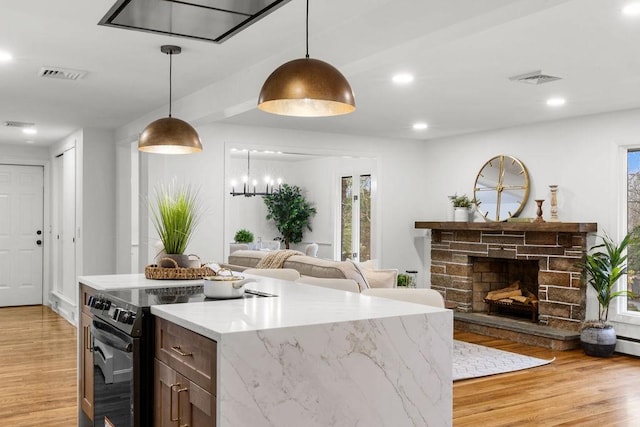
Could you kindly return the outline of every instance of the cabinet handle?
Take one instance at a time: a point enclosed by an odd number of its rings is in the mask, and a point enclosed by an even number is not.
[[[175,383],[177,384],[172,384],[168,387],[170,387],[170,414],[169,412],[170,417],[170,421],[175,422],[173,421],[177,421],[179,422],[180,415],[180,411],[179,398],[178,399],[178,418],[173,419],[173,393],[174,387],[179,387],[182,385],[179,383]]]
[[[178,346],[172,346],[171,349],[175,352],[184,357],[189,356],[193,356],[193,353],[191,352],[187,353],[183,351],[182,352],[181,346],[177,345]]]
[[[188,392],[188,388],[186,387],[182,388],[177,390],[178,400],[178,421],[179,427],[189,427],[189,425],[188,423],[182,424],[180,424],[181,420],[180,405],[180,393],[185,392],[185,391]]]
[[[94,350],[92,345],[91,344],[91,337],[90,326],[86,326],[85,325],[84,330],[85,349],[90,351],[91,353]]]

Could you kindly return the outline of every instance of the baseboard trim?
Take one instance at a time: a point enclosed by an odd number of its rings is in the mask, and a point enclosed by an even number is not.
[[[640,340],[626,337],[618,336],[616,343],[616,352],[623,353],[636,356],[640,356]]]
[[[66,297],[54,291],[52,291],[49,296],[49,300],[52,310],[57,313],[71,324],[77,327],[78,326],[77,315],[77,304],[73,303]]]

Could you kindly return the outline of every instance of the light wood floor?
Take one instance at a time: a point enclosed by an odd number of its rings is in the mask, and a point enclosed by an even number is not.
[[[580,350],[560,352],[522,345],[469,333],[456,333],[454,338],[541,358],[557,358],[551,365],[514,373],[454,382],[454,426],[636,426],[640,426],[640,358],[618,355],[608,359],[588,358]],[[76,425],[76,329],[45,306],[13,308],[0,308],[0,426],[28,426],[67,427]]]
[[[556,358],[552,364],[528,370],[482,378],[454,382],[454,426],[596,426],[600,427],[619,426],[640,426],[640,358],[618,354],[608,359],[588,357],[581,350],[563,351],[554,351],[523,345],[469,333],[455,332],[456,339],[545,359]]]
[[[48,308],[42,306],[0,308],[0,426],[73,426],[77,424],[76,328]]]

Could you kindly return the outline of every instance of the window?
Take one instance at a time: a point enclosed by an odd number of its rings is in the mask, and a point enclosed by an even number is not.
[[[640,232],[640,149],[636,149],[627,151],[627,232],[635,231],[637,237]],[[635,295],[640,295],[640,240],[636,238],[630,242],[628,249],[628,258],[627,262],[628,268],[627,283],[628,289],[633,291]],[[626,311],[633,312],[640,312],[640,297],[632,299],[628,297]]]
[[[341,261],[350,258],[356,261],[366,261],[371,259],[371,204],[371,175],[361,175],[357,176],[345,176],[341,178]],[[354,182],[358,185],[354,189]]]

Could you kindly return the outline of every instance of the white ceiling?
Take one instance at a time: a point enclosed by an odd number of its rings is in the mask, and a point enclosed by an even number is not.
[[[202,88],[223,85],[227,88],[207,112],[174,114],[186,120],[198,118],[197,124],[216,120],[231,123],[416,139],[420,140],[564,118],[640,107],[640,19],[622,15],[621,10],[628,0],[336,0],[310,1],[310,55],[338,67],[353,85],[358,109],[353,114],[332,118],[288,118],[260,112],[255,106],[261,83],[278,64],[304,55],[304,0],[294,0],[222,44],[216,44],[96,25],[116,0],[2,0],[0,7],[0,49],[12,52],[14,61],[0,64],[0,124],[6,121],[36,122],[40,133],[28,138],[17,129],[0,127],[0,143],[22,144],[29,138],[37,145],[48,145],[83,127],[118,128],[152,112],[168,109],[168,58],[158,50],[162,44],[179,44],[184,52],[173,59],[174,99],[198,95]],[[76,81],[48,80],[37,75],[43,65],[86,70],[87,77]],[[538,86],[512,82],[508,77],[536,70],[564,79]],[[413,72],[417,78],[410,86],[396,87],[389,79],[397,71]],[[565,96],[567,104],[553,109],[544,104],[549,96]],[[427,131],[416,132],[410,128],[415,120],[429,123]]]

